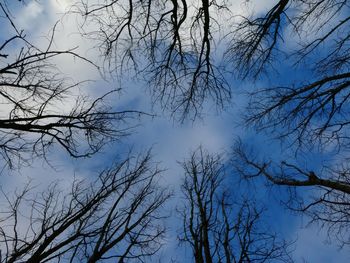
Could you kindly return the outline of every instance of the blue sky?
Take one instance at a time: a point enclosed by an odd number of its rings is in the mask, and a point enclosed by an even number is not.
[[[101,94],[113,87],[121,87],[123,92],[110,99],[110,103],[115,103],[117,108],[129,108],[147,111],[161,112],[155,118],[144,117],[134,123],[138,125],[133,134],[122,141],[104,148],[103,152],[98,154],[91,159],[83,160],[72,160],[63,151],[55,148],[49,157],[55,170],[41,160],[37,160],[31,167],[25,167],[19,171],[1,175],[2,187],[6,189],[13,189],[25,183],[29,178],[42,189],[53,180],[58,179],[67,184],[71,182],[73,174],[80,177],[93,177],[95,171],[100,171],[107,162],[118,156],[122,156],[132,148],[137,151],[144,151],[152,146],[155,159],[160,162],[162,167],[167,169],[163,176],[163,184],[172,187],[178,195],[182,174],[181,166],[177,163],[188,156],[191,151],[202,145],[210,152],[226,153],[227,160],[236,136],[240,136],[244,139],[249,141],[256,140],[263,151],[278,155],[282,151],[277,142],[266,141],[266,137],[257,138],[254,132],[243,130],[237,126],[241,108],[245,103],[241,90],[259,86],[266,84],[268,80],[253,83],[248,81],[242,82],[231,80],[235,85],[232,98],[232,105],[221,112],[216,112],[215,107],[207,105],[202,119],[178,123],[171,118],[168,113],[150,107],[151,100],[143,82],[126,78],[121,82],[115,82],[110,78],[106,81],[101,79],[101,75],[97,70],[86,63],[66,57],[57,59],[58,66],[71,77],[78,81],[87,79],[94,80],[82,87],[81,92],[94,96]],[[91,41],[81,38],[76,27],[76,19],[72,16],[62,16],[63,12],[67,9],[71,1],[67,0],[49,0],[40,2],[28,0],[25,6],[15,10],[14,14],[19,27],[23,28],[36,44],[41,45],[53,25],[58,21],[55,44],[56,49],[63,49],[73,47],[78,47],[77,52],[98,61],[98,52]],[[325,231],[321,230],[316,226],[305,227],[308,219],[293,215],[287,210],[279,205],[278,194],[269,193],[262,183],[257,195],[271,208],[267,215],[267,220],[275,230],[285,234],[287,238],[297,239],[295,250],[295,258],[299,263],[303,257],[308,262],[349,262],[350,254],[347,248],[339,251],[336,246],[325,243],[327,239]],[[163,251],[164,259],[178,253],[176,234],[176,219],[171,220],[168,242]],[[264,12],[274,1],[252,1],[258,12]],[[238,12],[246,12],[245,3],[233,3]],[[170,202],[169,206],[176,206],[178,200],[175,194],[175,199]],[[292,39],[287,40],[286,46],[293,46]],[[313,156],[307,157],[319,160]],[[6,31],[2,27],[0,31]],[[288,64],[285,70],[289,70]]]

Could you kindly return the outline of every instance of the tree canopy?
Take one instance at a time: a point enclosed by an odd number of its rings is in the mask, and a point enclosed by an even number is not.
[[[90,57],[88,52],[81,54],[76,47],[64,49],[56,48],[57,25],[66,25],[64,18],[52,26],[39,46],[19,25],[16,11],[34,2],[0,0],[0,94],[0,162],[3,167],[20,170],[38,160],[49,162],[49,156],[55,156],[56,149],[61,149],[73,159],[90,160],[102,155],[106,166],[93,178],[73,179],[69,189],[61,189],[58,182],[49,184],[45,191],[38,191],[29,184],[20,190],[2,188],[4,205],[0,215],[0,262],[91,262],[115,260],[122,262],[143,262],[155,259],[168,239],[164,223],[168,216],[182,221],[177,237],[180,244],[191,251],[190,258],[196,262],[293,262],[291,243],[276,233],[262,220],[266,205],[255,197],[254,185],[268,192],[283,191],[278,198],[292,211],[308,217],[310,222],[326,228],[330,238],[342,247],[349,246],[350,171],[349,167],[350,27],[350,6],[347,0],[273,0],[262,7],[257,1],[236,2],[223,0],[76,0],[67,5],[64,17],[72,17],[78,30],[75,34],[89,41],[99,55]],[[233,148],[226,156],[208,152],[201,146],[179,165],[182,175],[181,192],[173,194],[162,184],[160,174],[166,174],[151,157],[151,151],[143,155],[129,153],[112,165],[111,153],[103,154],[104,147],[117,151],[126,145],[116,143],[137,131],[143,134],[145,143],[148,138],[142,127],[138,129],[134,119],[147,115],[156,118],[163,114],[179,126],[188,122],[207,121],[205,114],[215,109],[228,110],[237,123],[240,138],[232,138]],[[102,95],[83,91],[90,81],[75,81],[73,74],[57,63],[57,58],[73,58],[94,68],[112,87]],[[117,107],[117,93],[127,90],[125,78],[134,78],[141,87],[136,91],[143,95],[148,90],[154,113],[146,113],[133,107],[139,102],[129,101]],[[183,200],[183,204],[168,209],[169,200]],[[248,197],[243,195],[241,185],[247,187],[253,181]],[[270,141],[267,148],[252,137]],[[191,149],[193,141],[181,138]],[[162,133],[161,128],[155,125],[153,132]],[[168,148],[167,142],[162,142],[162,147]],[[264,188],[261,182],[265,182],[270,188]]]

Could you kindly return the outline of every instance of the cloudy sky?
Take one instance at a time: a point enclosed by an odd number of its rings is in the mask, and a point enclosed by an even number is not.
[[[222,112],[217,112],[214,107],[209,106],[204,109],[203,118],[195,121],[187,121],[180,123],[173,120],[169,114],[150,107],[151,100],[142,83],[135,80],[126,78],[122,82],[118,82],[107,76],[102,80],[100,72],[87,63],[67,57],[61,57],[57,59],[57,64],[64,73],[78,81],[88,79],[92,81],[83,85],[81,92],[94,96],[102,94],[111,88],[122,87],[122,92],[109,101],[116,104],[118,108],[129,108],[158,113],[156,117],[142,117],[134,133],[122,141],[107,147],[99,154],[92,159],[84,160],[73,160],[58,149],[49,156],[54,169],[42,161],[38,160],[30,167],[25,167],[18,171],[1,174],[2,188],[7,189],[13,189],[25,183],[29,178],[43,189],[46,184],[56,179],[60,179],[64,183],[70,183],[73,175],[81,177],[91,177],[106,164],[106,160],[111,160],[117,156],[121,156],[132,148],[137,151],[142,151],[152,147],[155,158],[167,170],[164,175],[163,183],[178,191],[182,176],[182,170],[177,161],[182,161],[193,150],[202,145],[209,151],[215,153],[226,153],[228,159],[231,148],[236,136],[254,136],[248,131],[241,130],[237,125],[239,121],[239,109],[245,102],[240,91],[253,86],[262,85],[262,83],[242,83],[232,80],[236,85],[232,98],[232,105]],[[73,0],[57,0],[35,1],[28,0],[24,6],[18,6],[13,12],[18,27],[24,30],[38,46],[46,44],[48,34],[57,21],[54,45],[56,49],[64,49],[76,47],[76,52],[95,61],[100,61],[99,53],[92,42],[81,37],[77,23],[78,18],[74,15],[64,15],[65,11],[69,10]],[[310,262],[349,262],[350,258],[349,253],[346,249],[340,251],[333,245],[328,244],[326,234],[316,226],[306,228],[307,218],[302,219],[292,214],[280,206],[277,199],[270,196],[265,199],[273,206],[267,217],[271,224],[278,231],[285,234],[288,238],[297,239],[295,254],[297,261],[301,262],[302,258]],[[163,256],[172,257],[177,248],[176,229],[169,231],[168,245],[164,247]],[[269,0],[263,1],[256,0],[249,3],[254,6],[257,13],[264,11],[276,1]],[[238,14],[247,12],[246,5],[248,1],[235,1],[233,8]],[[286,46],[293,47],[293,37],[286,39]],[[170,205],[176,205],[176,198]],[[169,226],[174,227],[173,221]],[[0,31],[7,31],[4,27]],[[65,103],[74,103],[73,100]]]

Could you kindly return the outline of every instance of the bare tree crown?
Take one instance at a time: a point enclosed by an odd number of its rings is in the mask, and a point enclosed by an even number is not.
[[[117,111],[110,106],[104,103],[105,97],[113,95],[112,91],[99,98],[90,98],[86,95],[76,96],[79,87],[83,83],[74,83],[62,73],[55,63],[55,58],[61,56],[73,57],[95,66],[92,62],[76,53],[74,49],[68,50],[54,50],[52,46],[54,39],[55,28],[54,27],[46,48],[39,48],[32,44],[24,32],[16,27],[16,21],[12,15],[6,1],[0,3],[1,22],[10,29],[9,33],[3,37],[0,43],[0,100],[1,105],[0,128],[0,155],[3,161],[11,168],[16,168],[38,156],[45,158],[52,145],[56,144],[60,146],[71,156],[75,158],[82,157],[87,157],[99,151],[103,145],[110,141],[117,140],[129,133],[132,126],[127,121],[143,113],[131,110]]]
[[[74,179],[69,191],[62,189],[59,182],[53,183],[44,192],[37,192],[28,184],[23,190],[10,193],[2,189],[3,194],[8,203],[1,208],[0,245],[1,250],[0,262],[8,263],[13,262],[96,262],[106,259],[114,259],[120,262],[142,262],[156,253],[163,244],[163,237],[165,229],[162,220],[166,215],[162,209],[164,204],[170,198],[170,192],[155,183],[161,171],[152,164],[150,152],[143,156],[130,157],[114,165],[111,169],[107,169],[100,173],[95,182],[90,184],[83,180]]]

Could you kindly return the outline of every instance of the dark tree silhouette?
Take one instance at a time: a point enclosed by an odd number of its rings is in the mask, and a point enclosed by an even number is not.
[[[286,186],[291,194],[288,204],[291,208],[311,216],[311,220],[327,227],[330,236],[335,236],[341,245],[349,244],[349,211],[350,178],[348,161],[349,139],[349,96],[350,78],[349,35],[350,7],[346,1],[290,1],[280,0],[265,14],[249,18],[243,18],[234,34],[237,39],[232,42],[227,55],[244,77],[259,77],[263,72],[271,74],[271,66],[281,66],[280,59],[289,67],[287,73],[275,68],[284,80],[282,86],[275,82],[278,78],[271,80],[271,87],[255,90],[249,94],[250,100],[244,118],[246,125],[278,138],[288,145],[288,154],[294,153],[294,161],[282,156],[280,160],[262,159],[240,142],[236,144],[233,162],[244,178],[253,178],[262,176],[275,185]],[[315,152],[326,160],[317,171],[310,171],[307,164],[298,162],[299,154],[305,152]],[[289,31],[293,41],[298,44],[294,50],[283,47],[284,33]],[[295,72],[295,78],[291,72]],[[332,152],[332,156],[326,154]]]
[[[111,169],[107,169],[100,173],[95,182],[90,184],[83,180],[75,179],[69,189],[60,187],[60,182],[52,183],[44,192],[38,193],[28,184],[23,190],[9,193],[2,190],[8,204],[1,207],[0,227],[0,246],[1,250],[0,261],[8,263],[13,262],[95,262],[110,259],[119,262],[144,262],[145,258],[150,257],[156,253],[162,245],[163,235],[165,230],[162,220],[165,216],[162,207],[170,196],[169,192],[155,183],[161,171],[152,164],[150,153],[144,156],[130,157],[116,164]]]
[[[282,61],[288,68],[286,73],[279,69],[275,69],[285,81],[281,84],[276,82],[279,78],[273,79],[271,87],[261,89],[254,91],[250,94],[251,99],[245,121],[248,125],[252,125],[259,129],[267,130],[274,133],[282,138],[288,138],[300,145],[313,145],[322,146],[336,143],[340,149],[348,148],[349,142],[349,121],[347,117],[349,113],[349,107],[348,103],[350,79],[349,34],[350,8],[346,1],[297,1],[279,0],[275,6],[264,15],[257,17],[243,19],[234,33],[235,38],[230,47],[227,55],[235,64],[240,73],[244,76],[252,75],[256,77],[262,72],[271,73],[269,65],[281,67]],[[285,40],[298,43],[297,47],[291,50],[283,46],[283,34],[286,30],[292,38]]]
[[[78,11],[85,19],[82,29],[93,25],[94,30],[88,30],[82,33],[97,40],[111,70],[115,72],[123,72],[131,68],[144,75],[152,88],[153,98],[161,103],[163,107],[178,115],[182,121],[188,114],[195,118],[200,112],[203,105],[208,97],[213,99],[219,107],[231,96],[222,70],[214,57],[216,46],[213,34],[219,34],[220,26],[216,20],[218,13],[229,12],[224,2],[204,0],[195,2],[173,0],[141,1],[137,0],[119,1],[104,0],[92,3],[82,0],[80,5],[76,5]]]
[[[252,150],[248,150],[248,146],[241,143],[236,143],[234,151],[233,162],[236,170],[246,179],[250,180],[259,177],[266,178],[270,185],[276,185],[285,188],[290,198],[284,201],[287,206],[294,211],[308,215],[311,219],[310,223],[315,223],[319,226],[326,228],[329,237],[334,238],[341,247],[345,245],[350,245],[349,233],[350,217],[349,213],[350,203],[350,172],[347,164],[324,166],[317,174],[298,164],[294,161],[276,161],[259,158]]]
[[[60,145],[73,157],[87,157],[97,152],[108,141],[118,139],[130,132],[131,125],[125,122],[141,113],[132,111],[116,111],[104,104],[104,98],[110,93],[98,98],[91,98],[84,96],[75,97],[77,87],[82,83],[72,83],[67,76],[62,74],[60,69],[55,66],[55,58],[59,56],[68,56],[77,58],[93,65],[92,62],[78,55],[74,50],[53,50],[52,46],[54,39],[55,28],[53,28],[47,47],[44,49],[34,46],[22,31],[16,27],[16,23],[6,2],[0,1],[1,24],[7,26],[10,30],[3,33],[0,42],[0,96],[2,108],[0,118],[0,156],[10,168],[16,168],[25,162],[29,162],[35,156],[45,157],[51,145],[56,144]],[[11,3],[12,8],[19,3]]]
[[[344,140],[342,134],[347,123],[336,117],[349,112],[346,106],[349,80],[349,6],[345,0],[309,1],[280,0],[263,15],[247,17],[237,14],[230,1],[214,1],[204,0],[198,1],[174,0],[142,1],[134,0],[116,1],[106,0],[91,4],[83,0],[76,10],[85,17],[83,29],[93,25],[93,30],[82,31],[84,34],[97,40],[111,70],[122,72],[132,67],[150,82],[155,100],[160,101],[163,107],[180,114],[180,120],[189,115],[196,116],[205,102],[211,97],[220,107],[229,98],[232,80],[227,78],[221,66],[230,67],[236,76],[258,78],[263,73],[271,74],[270,66],[275,66],[275,71],[280,72],[280,60],[295,70],[294,65],[306,65],[309,73],[305,80],[286,86],[263,89],[253,94],[252,110],[257,113],[247,119],[254,123],[266,120],[265,124],[271,126],[284,126],[287,133],[298,133],[303,139],[312,137],[308,132],[315,136]],[[298,43],[297,50],[291,50],[284,46],[284,33],[294,37],[286,41]],[[214,51],[219,48],[225,51],[223,65]]]
[[[217,155],[210,155],[200,147],[191,155],[190,159],[184,162],[183,166],[185,173],[185,178],[182,187],[184,198],[184,206],[180,209],[183,222],[183,230],[179,240],[191,246],[194,261],[199,263],[222,262],[290,262],[292,261],[289,255],[289,244],[277,237],[271,230],[267,229],[262,220],[263,209],[258,209],[255,203],[246,199],[239,198],[238,190],[234,195],[232,190],[226,185],[229,181],[225,173],[225,169],[221,157]]]

